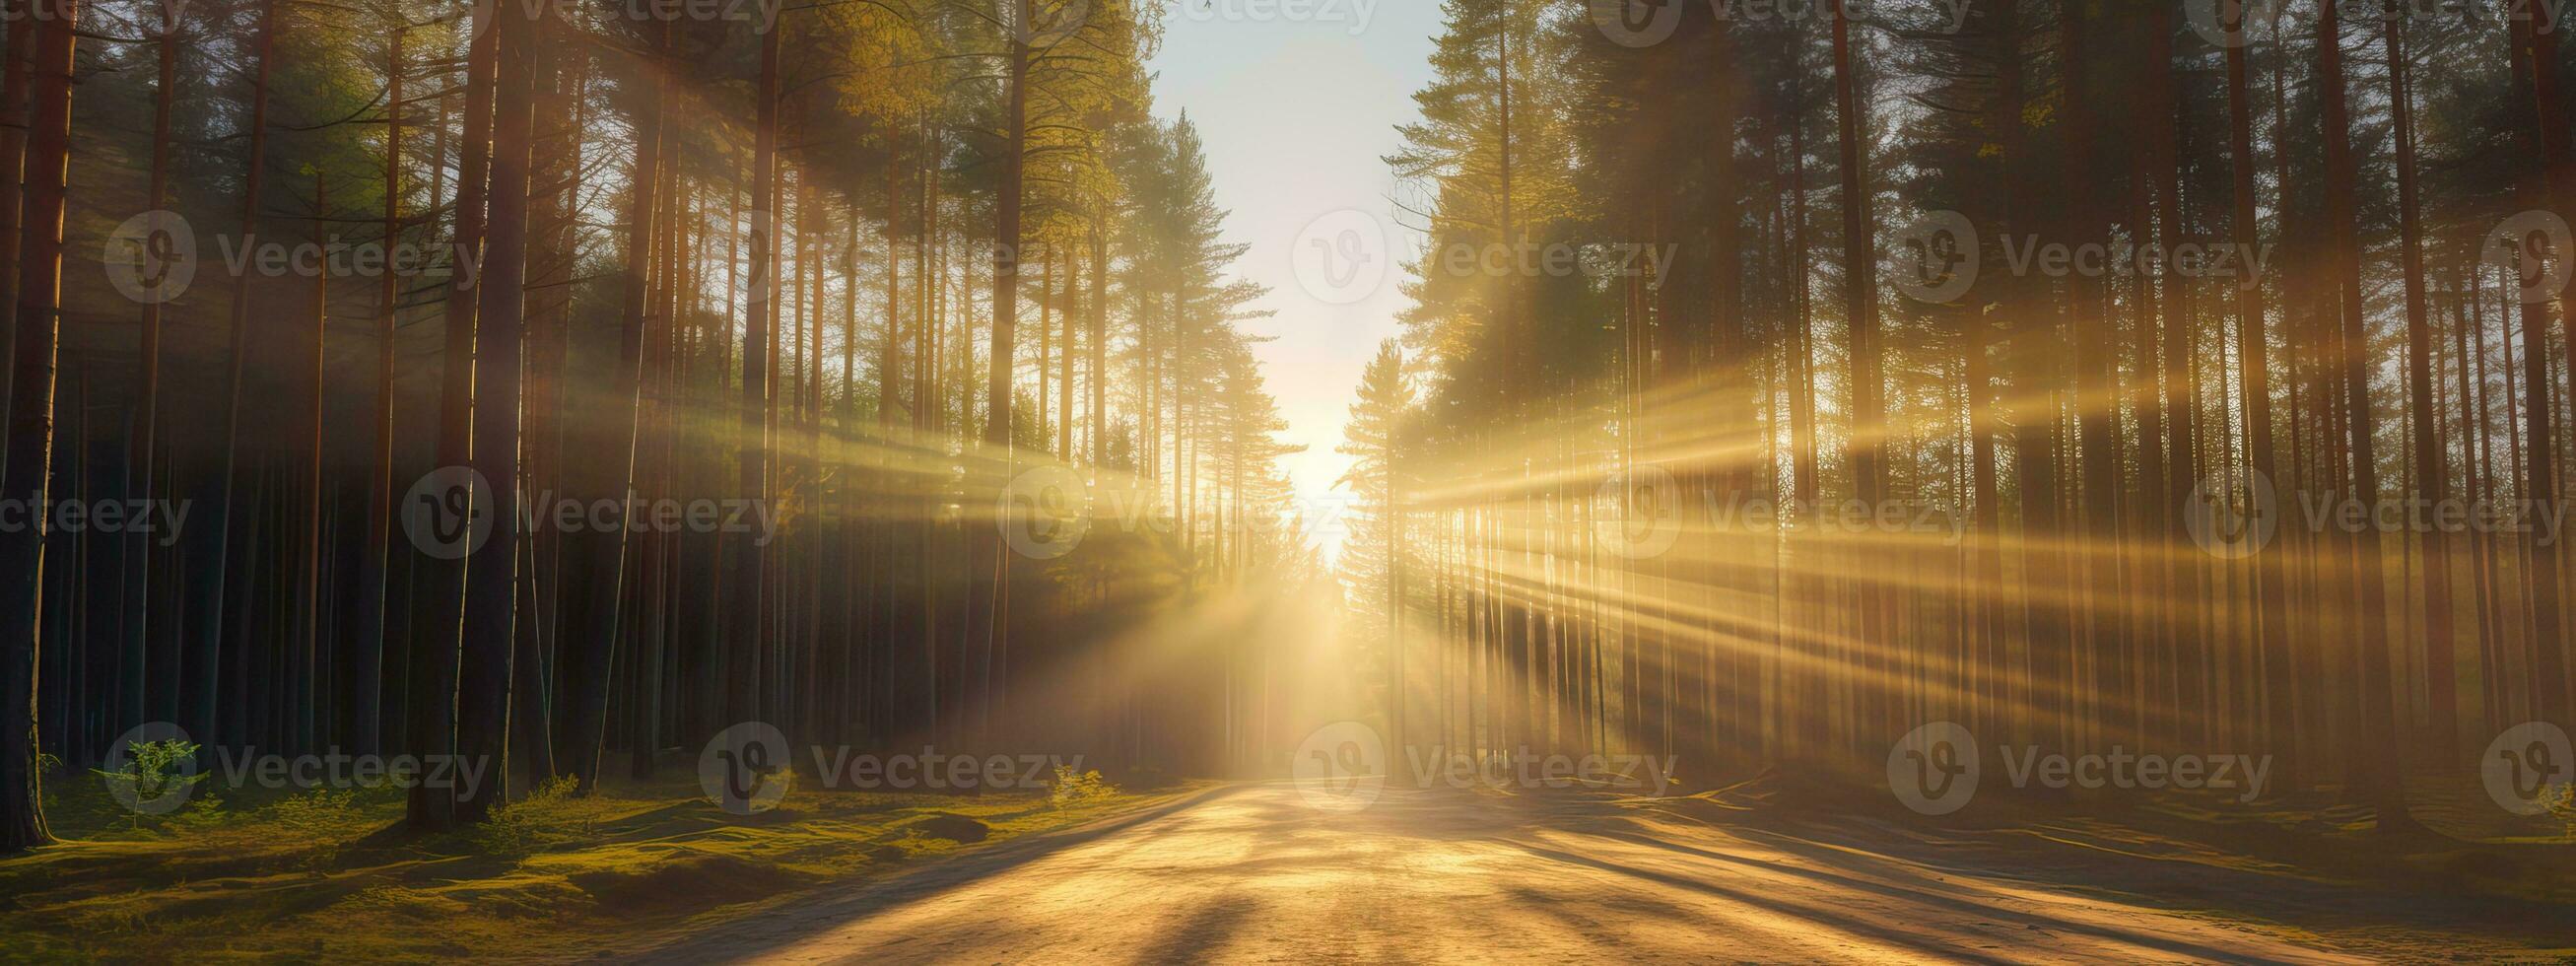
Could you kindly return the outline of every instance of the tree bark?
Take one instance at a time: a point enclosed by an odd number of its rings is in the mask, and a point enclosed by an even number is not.
[[[740,476],[738,498],[765,500],[768,487],[769,416],[768,391],[772,309],[777,294],[776,215],[773,209],[779,146],[779,78],[782,32],[774,27],[762,38],[752,193],[760,209],[753,213],[748,285],[744,313],[743,382],[739,413]],[[728,717],[733,723],[754,720],[762,711],[760,678],[767,639],[763,633],[764,550],[738,537],[726,540],[727,570]]]
[[[364,543],[352,606],[353,655],[348,680],[351,691],[347,737],[354,752],[377,754],[382,743],[383,668],[388,630],[386,607],[390,544],[397,323],[400,310],[400,276],[386,271],[378,289],[376,400],[366,505]],[[406,27],[393,23],[388,56],[389,83],[383,211],[383,245],[389,254],[401,243],[403,41]]]
[[[536,56],[544,9],[503,7],[492,30],[498,48],[488,198],[490,209],[475,339],[472,467],[494,488],[490,535],[468,556],[462,611],[457,753],[489,775],[478,788],[459,788],[455,806],[457,822],[479,822],[508,795],[507,751],[514,666],[515,580],[521,541],[520,473],[521,397],[525,356],[525,283]]]
[[[142,713],[133,720],[177,720],[181,673],[175,653],[154,653],[162,637],[153,633],[156,613],[166,624],[167,614],[152,607],[151,581],[155,555],[149,534],[138,528],[127,538],[124,552],[128,569],[123,607],[127,615],[125,658],[135,663],[143,693],[127,695]],[[139,345],[140,370],[128,464],[133,469],[128,496],[138,507],[151,497],[156,467],[163,299],[157,296],[145,301]],[[150,180],[145,205],[148,211],[160,211],[166,198],[171,149],[171,122],[177,72],[177,3],[164,4],[156,54],[157,72]],[[150,230],[156,234],[168,230],[165,219],[156,214]]]
[[[418,756],[447,755],[455,749],[458,680],[460,672],[464,561],[418,547],[419,598],[412,652],[410,739]],[[473,12],[477,22],[468,52],[463,129],[460,140],[452,258],[457,262],[483,262],[493,114],[493,88],[499,57],[495,7]],[[472,455],[476,334],[481,296],[458,265],[451,263],[451,282],[446,295],[436,462],[441,469],[469,465]],[[452,793],[419,783],[410,790],[407,819],[416,826],[435,830],[452,825]]]
[[[232,496],[240,459],[240,431],[244,370],[249,347],[250,278],[236,278],[231,301],[223,466],[209,510],[209,559],[212,563],[198,587],[204,592],[190,607],[199,621],[197,650],[198,694],[195,719],[202,733],[213,734],[217,706],[216,675],[225,642],[226,583],[231,561],[229,554]],[[249,119],[249,157],[245,178],[241,238],[245,249],[256,243],[266,159],[268,94],[274,65],[277,0],[263,0]]]
[[[573,424],[593,443],[572,471],[580,481],[571,491],[587,499],[614,499],[623,508],[615,532],[577,531],[562,535],[571,564],[585,577],[570,603],[564,625],[565,662],[561,672],[569,677],[572,697],[563,743],[565,772],[577,777],[584,792],[597,790],[621,598],[625,592],[625,567],[632,500],[644,342],[651,319],[650,287],[663,149],[662,124],[668,73],[659,55],[666,43],[658,43],[645,68],[652,78],[644,86],[635,121],[619,355],[604,392],[595,395],[596,406]]]
[[[2356,169],[2350,143],[2349,119],[2336,3],[2320,6],[2318,75],[2325,145],[2326,213],[2329,220],[2329,257],[2337,289],[2345,352],[2342,362],[2352,487],[2363,506],[2376,506],[2379,494],[2373,417],[2368,390],[2371,365],[2363,299],[2355,194]],[[2357,682],[2361,690],[2359,741],[2351,741],[2353,775],[2365,781],[2383,833],[2409,828],[2398,764],[2391,658],[2388,648],[2385,583],[2380,539],[2374,528],[2362,527],[2353,532],[2360,613],[2354,623],[2360,629]]]
[[[0,496],[28,507],[46,507],[55,417],[56,354],[59,349],[62,237],[70,141],[77,0],[61,0],[58,19],[38,18],[33,51],[29,147],[26,158],[19,277],[16,295],[6,467],[0,470]],[[35,764],[39,745],[36,696],[42,628],[41,601],[46,527],[42,520],[0,532],[0,708],[8,709],[0,723],[0,854],[10,854],[52,841],[43,814],[42,777]]]

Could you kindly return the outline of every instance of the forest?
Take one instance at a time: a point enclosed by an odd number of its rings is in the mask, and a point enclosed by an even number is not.
[[[2570,715],[2564,477],[2568,456],[2567,192],[2576,189],[2557,32],[2524,5],[2015,2],[1753,8],[1457,1],[1393,167],[1407,179],[1396,203],[1431,239],[1407,282],[1413,305],[1359,389],[1348,439],[1381,514],[1356,529],[1345,565],[1355,605],[1400,615],[1407,737],[1457,746],[1619,746],[1678,754],[1714,783],[1789,761],[1868,773],[1911,727],[1942,721],[2051,748],[2269,751],[2299,784],[2341,786],[2392,832],[2408,825],[2409,791],[2454,788],[2503,730]],[[1524,253],[1571,252],[1554,272]]]
[[[9,530],[8,691],[36,713],[0,750],[7,846],[44,842],[35,753],[87,765],[136,724],[174,722],[208,748],[485,755],[531,783],[569,775],[595,787],[609,749],[647,778],[661,749],[698,745],[726,723],[767,717],[810,737],[996,745],[1045,732],[1145,769],[1215,769],[1227,747],[1142,724],[1224,699],[1226,655],[1200,656],[1075,703],[1060,694],[1089,649],[1168,602],[1258,580],[1303,581],[1314,562],[1281,520],[1275,414],[1238,323],[1250,319],[1191,123],[1155,121],[1141,61],[1158,41],[1155,16],[1120,4],[731,5],[711,15],[676,5],[173,3],[25,5],[13,17],[8,146],[29,174],[6,234],[23,321],[12,320],[11,500],[186,509],[182,527],[19,526]],[[1078,466],[1087,479],[1163,501],[1165,522],[1061,560],[1016,560],[991,525],[1016,476]],[[513,794],[506,780],[454,798],[416,788],[409,821],[429,829],[478,820]]]
[[[2568,473],[2576,468],[2576,139],[2559,5],[2391,0],[1441,0],[1435,11],[1143,0],[0,0],[0,156],[22,183],[0,197],[7,429],[0,484],[0,894],[39,958],[123,959],[185,934],[255,957],[454,958],[501,944],[540,960],[632,947],[666,959],[1055,958],[1076,938],[1091,957],[1258,959],[1340,921],[1335,889],[1402,894],[1357,929],[1420,934],[1398,959],[1559,958],[1608,950],[1542,908],[1584,909],[1675,958],[1988,958],[1980,915],[2053,931],[2017,958],[2558,955],[2576,947],[2576,764]],[[1307,116],[1215,119],[1163,76],[1214,62],[1277,78],[1330,42],[1366,45],[1426,21],[1413,62],[1366,49],[1410,121],[1356,134]],[[1384,251],[1237,214],[1238,200],[1311,187],[1229,181],[1247,126],[1277,143],[1382,143]],[[259,756],[461,766],[469,781],[246,783],[239,761]],[[1018,783],[852,791],[852,761],[1028,762]],[[1351,302],[1271,280],[1391,258],[1395,311],[1345,327]],[[1433,908],[1539,924],[1521,947],[1424,924]],[[1330,379],[1348,420],[1320,428],[1282,408]],[[342,878],[351,897],[255,878],[292,870]],[[1191,872],[1156,906],[1143,853]],[[356,910],[369,936],[332,936],[320,909]]]

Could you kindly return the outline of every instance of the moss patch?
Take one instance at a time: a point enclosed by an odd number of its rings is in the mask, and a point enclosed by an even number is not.
[[[802,898],[827,885],[887,873],[914,859],[1085,823],[1172,798],[1178,791],[1057,803],[1041,792],[973,797],[796,790],[773,812],[738,820],[700,798],[694,782],[612,783],[593,796],[545,789],[509,806],[484,827],[431,835],[404,828],[402,795],[394,790],[239,798],[152,819],[126,815],[97,783],[69,777],[50,785],[49,817],[63,843],[0,862],[0,960],[180,961],[212,958],[416,960],[509,953],[514,959],[596,955],[643,948],[714,923]]]

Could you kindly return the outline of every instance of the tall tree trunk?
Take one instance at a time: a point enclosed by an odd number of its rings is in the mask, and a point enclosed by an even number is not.
[[[1006,89],[1002,167],[997,188],[993,293],[994,317],[989,358],[986,443],[1007,449],[1012,438],[1013,413],[1011,389],[1019,282],[1024,169],[1027,132],[1027,85],[1033,54],[1025,38],[1008,43],[1005,83]],[[1012,0],[1017,5],[1014,26],[1022,38],[1035,29],[1033,0]]]
[[[350,693],[347,731],[342,732],[354,752],[378,754],[382,740],[383,667],[388,630],[385,610],[390,543],[397,324],[401,297],[399,272],[384,272],[378,291],[376,399],[366,505],[364,544],[351,607],[352,658],[347,681]],[[402,239],[401,209],[402,181],[403,44],[405,24],[392,24],[388,56],[388,98],[383,210],[383,247],[394,252]]]
[[[329,549],[326,526],[324,403],[328,381],[326,358],[329,301],[329,271],[315,272],[311,337],[305,361],[311,375],[301,429],[306,433],[300,492],[302,527],[295,562],[294,592],[296,611],[289,656],[294,682],[294,748],[301,753],[319,750],[316,715],[321,683],[318,671],[329,649],[322,594],[323,556]],[[317,243],[328,237],[327,188],[323,172],[315,170],[312,236]]]
[[[782,32],[774,26],[763,36],[757,96],[757,125],[751,194],[763,208],[754,213],[750,234],[750,265],[744,315],[743,383],[739,414],[740,476],[738,498],[765,500],[768,487],[769,420],[768,391],[772,309],[777,293],[777,217],[773,210],[779,145],[779,78]],[[763,631],[764,551],[746,540],[729,538],[726,542],[728,635],[724,643],[729,650],[727,715],[732,722],[748,721],[760,715],[762,656],[768,643]]]
[[[2527,207],[2564,211],[2576,174],[2571,174],[2567,127],[2558,107],[2557,30],[2538,30],[2529,17],[2510,17],[2517,47],[2526,47],[2525,68],[2530,72],[2525,126],[2537,149],[2538,173],[2519,195]],[[2556,506],[2563,481],[2558,477],[2556,419],[2563,414],[2554,412],[2547,344],[2555,292],[2526,294],[2522,308],[2526,409],[2529,426],[2526,500],[2537,506]],[[2567,671],[2568,648],[2561,631],[2561,540],[2534,547],[2529,552],[2528,590],[2534,631],[2533,717],[2546,721],[2564,720],[2571,707]],[[2557,305],[2562,326],[2576,325],[2576,313]],[[2556,252],[2563,271],[2571,253]]]
[[[1876,264],[1865,163],[1866,150],[1848,12],[1836,4],[1831,34],[1842,195],[1843,283],[1848,343],[1851,423],[1848,446],[1857,499],[1872,513],[1882,512],[1885,487],[1882,447],[1881,370],[1877,340],[1877,298],[1873,281]],[[1876,584],[1863,580],[1858,601],[1861,631],[1858,652],[1866,664],[1893,644],[1886,636],[1886,619]]]
[[[2204,570],[2189,547],[2182,520],[2176,513],[2201,473],[2199,457],[2201,388],[2194,362],[2200,341],[2197,315],[2184,274],[2169,264],[2162,268],[2157,300],[2163,310],[2162,356],[2149,349],[2139,358],[2139,378],[2150,381],[2137,395],[2141,414],[2144,461],[2159,464],[2144,485],[2140,511],[2146,525],[2137,559],[2142,580],[2164,604],[2157,609],[2151,633],[2134,645],[2142,651],[2151,645],[2163,656],[2173,709],[2206,707],[2211,641],[2192,629],[2194,605],[2206,605]],[[2159,4],[2149,19],[2153,37],[2148,54],[2156,134],[2147,173],[2152,193],[2161,199],[2155,233],[2162,251],[2176,251],[2181,241],[2186,210],[2177,144],[2187,115],[2176,108],[2172,6]],[[2210,730],[2211,722],[2203,716],[2169,711],[2156,717],[2168,732],[2188,742]],[[2141,718],[2160,705],[2150,681],[2135,697]],[[2153,327],[2141,322],[2142,347]],[[2161,377],[2163,385],[2160,399],[2152,380]],[[2160,568],[2155,559],[2161,551],[2169,562]]]
[[[2236,287],[2237,343],[2248,470],[2266,488],[2277,480],[2266,311],[2260,279]],[[2296,726],[2288,691],[2291,657],[2284,619],[2286,573],[2277,566],[2279,555],[2255,558],[2247,568],[2254,583],[2254,638],[2261,669],[2258,702],[2262,704],[2266,748],[2287,748]],[[2247,39],[2241,6],[2227,24],[2229,42],[2224,45],[2231,163],[2231,233],[2240,250],[2253,251],[2259,244],[2258,201],[2252,131],[2253,106],[2247,80]]]
[[[43,0],[10,0],[1,8],[8,16],[8,40],[0,61],[0,172],[23,172],[28,142],[29,104],[37,37],[41,34],[35,5]],[[22,235],[23,191],[0,190],[0,306],[15,307]],[[0,318],[6,318],[6,331],[0,331],[0,393],[8,392],[14,374],[15,312],[0,311]]]
[[[476,20],[466,65],[465,115],[459,149],[451,280],[446,296],[436,461],[441,470],[467,466],[472,458],[476,334],[481,294],[474,286],[491,282],[463,272],[461,262],[483,263],[493,112],[493,88],[499,59],[497,6],[472,12]],[[419,598],[412,652],[410,738],[418,756],[447,755],[454,751],[462,640],[461,629],[465,560],[455,553],[430,553],[429,546],[418,546]],[[451,791],[418,783],[410,790],[407,818],[415,826],[431,829],[447,828],[453,823]]]
[[[61,0],[59,20],[39,20],[34,41],[30,141],[25,167],[21,256],[17,291],[5,470],[0,470],[0,497],[27,507],[46,507],[52,464],[56,352],[59,348],[62,234],[69,157],[77,0]],[[43,814],[42,777],[36,766],[39,738],[36,718],[45,528],[42,521],[0,532],[0,620],[0,708],[8,709],[0,726],[0,854],[13,853],[52,841]]]
[[[1109,258],[1106,222],[1106,199],[1096,204],[1089,239],[1091,297],[1087,306],[1089,321],[1089,348],[1088,463],[1093,466],[1102,466],[1107,438],[1105,397],[1107,380],[1106,359]]]
[[[1019,295],[1029,78],[1035,57],[1029,40],[1036,31],[1034,0],[1014,0],[1015,12],[1006,52],[1005,107],[1002,168],[997,189],[992,321],[988,362],[985,443],[1000,450],[1006,461],[1005,473],[1016,473],[1013,448],[1014,402],[1012,391]],[[1003,614],[1007,551],[997,533],[978,527],[973,545],[976,577],[970,584],[979,600],[969,603],[968,640],[978,646],[972,693],[968,698],[977,717],[976,740],[985,739],[981,725],[992,712],[991,678],[996,650],[1006,627]]]
[[[2365,319],[2355,196],[2357,175],[2352,151],[2336,3],[2320,7],[2318,73],[2324,137],[2326,214],[2329,221],[2329,257],[2337,289],[2345,357],[2342,361],[2349,465],[2354,493],[2364,506],[2376,506],[2379,496],[2373,415],[2367,391],[2372,370]],[[2383,833],[2410,828],[2394,749],[2398,748],[2386,613],[2386,588],[2380,539],[2374,528],[2362,527],[2352,533],[2361,612],[2354,623],[2360,628],[2356,683],[2361,689],[2357,741],[2351,741],[2353,775],[2365,781]]]
[[[488,776],[478,788],[460,788],[455,807],[458,822],[479,822],[508,795],[507,748],[512,706],[516,577],[521,541],[520,488],[521,397],[525,357],[525,290],[536,57],[545,12],[540,8],[515,9],[504,6],[493,28],[499,54],[495,77],[484,273],[477,312],[472,466],[494,488],[489,537],[467,557],[461,630],[463,644],[457,707],[457,750],[466,762],[483,766]],[[541,714],[541,709],[521,708],[517,714]]]
[[[1077,313],[1072,309],[1082,301],[1079,291],[1083,269],[1081,262],[1069,253],[1066,262],[1068,275],[1064,292],[1067,305],[1058,313],[1063,320],[1061,344],[1056,383],[1057,399],[1057,459],[1067,465],[1075,461],[1073,418],[1075,402],[1074,376],[1078,339]]]
[[[199,622],[196,666],[198,693],[194,719],[202,733],[213,734],[217,707],[216,674],[226,638],[224,627],[227,575],[230,570],[229,538],[232,496],[240,459],[240,432],[244,372],[249,346],[251,278],[233,279],[227,360],[223,467],[209,509],[208,565],[198,585],[203,592],[189,607]],[[242,211],[241,243],[247,249],[256,244],[266,160],[268,95],[273,68],[278,0],[263,0],[248,126],[249,145]]]
[[[2394,0],[2389,0],[2383,38],[2389,69],[2401,226],[2401,260],[2407,317],[2408,377],[2417,496],[2438,508],[2449,498],[2432,369],[2433,341],[2427,304],[2412,108],[2412,70],[2403,41],[2403,23]],[[2457,727],[2456,666],[2451,600],[2452,570],[2446,537],[2440,527],[2429,527],[2421,535],[2428,574],[2424,584],[2426,634],[2425,653],[2431,732],[2425,736],[2443,763],[2453,761]]]
[[[900,373],[904,362],[902,347],[900,269],[902,264],[900,234],[902,203],[898,172],[900,165],[899,142],[890,124],[886,133],[887,153],[883,174],[886,206],[885,229],[886,267],[884,320],[877,361],[878,379],[877,421],[881,430],[892,429],[902,405]]]
[[[574,421],[587,454],[570,469],[579,481],[571,491],[584,498],[617,500],[622,509],[614,533],[592,528],[561,535],[572,566],[583,575],[581,588],[569,603],[564,626],[565,660],[562,667],[570,686],[569,726],[562,738],[566,774],[575,775],[586,792],[597,788],[621,598],[627,590],[624,571],[628,548],[644,345],[651,310],[650,291],[663,147],[662,126],[668,67],[658,55],[668,46],[666,33],[644,65],[651,77],[643,86],[635,119],[619,355],[604,392],[587,396],[597,402]]]
[[[127,695],[140,703],[138,720],[177,720],[181,672],[175,655],[155,646],[165,638],[154,634],[156,613],[166,625],[168,612],[154,608],[150,589],[156,555],[147,531],[137,528],[127,538],[124,552],[129,570],[123,602],[128,624],[124,653],[139,668],[134,680],[143,684],[143,693]],[[139,350],[140,370],[128,462],[134,471],[128,496],[139,507],[150,499],[155,474],[162,342],[162,298],[157,293],[144,304]],[[177,75],[177,4],[164,3],[156,54],[157,70],[151,169],[145,208],[158,213],[168,196],[172,113]],[[156,235],[169,230],[163,215],[155,214],[149,230]]]
[[[2084,622],[2083,635],[2092,677],[2075,676],[2060,682],[2085,696],[2078,717],[2089,734],[2102,704],[2117,704],[2128,697],[2123,638],[2119,624],[2112,617],[2119,594],[2119,446],[2113,421],[2120,395],[2110,339],[2113,327],[2101,282],[2078,273],[2067,280],[2068,322],[2075,340],[2075,413],[2080,460],[2082,531],[2079,605]],[[2087,79],[2087,19],[2071,8],[2060,20],[2063,55],[2061,101],[2072,171],[2092,171],[2095,152],[2088,112],[2095,109]],[[2079,188],[2069,192],[2064,213],[2073,245],[2107,247],[2107,223],[2088,193]]]

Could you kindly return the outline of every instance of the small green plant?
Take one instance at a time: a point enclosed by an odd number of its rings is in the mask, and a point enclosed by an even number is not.
[[[201,746],[180,738],[130,743],[123,767],[116,771],[92,770],[109,782],[112,791],[134,811],[133,821],[138,828],[147,806],[171,795],[178,794],[211,776],[187,772],[185,766],[192,762]]]
[[[1059,809],[1109,799],[1119,794],[1119,788],[1102,778],[1098,770],[1078,771],[1072,766],[1057,765],[1054,770],[1055,780],[1051,794],[1052,804]]]
[[[2576,837],[2576,782],[2547,789],[2542,792],[2540,800],[2546,804],[2552,815],[2564,823],[2569,837]]]
[[[483,851],[494,855],[527,856],[555,845],[586,840],[596,836],[595,810],[578,797],[579,781],[576,776],[560,776],[537,786],[527,797],[495,808],[487,820],[474,831],[477,844]]]

